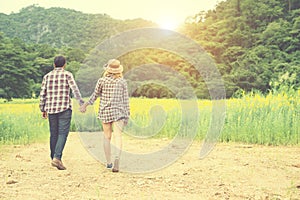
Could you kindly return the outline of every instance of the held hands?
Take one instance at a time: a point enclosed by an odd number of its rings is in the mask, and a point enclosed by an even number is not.
[[[85,103],[79,108],[80,112],[85,113],[86,112],[86,108],[88,105],[89,104]],[[46,111],[42,112],[42,117],[43,119],[47,119],[48,117],[48,115]]]
[[[81,111],[79,112],[85,113],[86,112],[86,108],[88,105],[89,104],[85,103],[81,106],[80,106],[79,110]]]
[[[45,112],[42,112],[42,117],[43,119],[47,119],[48,117],[47,112],[43,111]]]

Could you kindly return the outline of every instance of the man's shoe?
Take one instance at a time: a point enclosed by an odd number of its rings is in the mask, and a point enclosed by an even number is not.
[[[63,164],[62,161],[56,158],[54,158],[51,163],[51,165],[55,167],[60,170],[66,170],[66,168]]]

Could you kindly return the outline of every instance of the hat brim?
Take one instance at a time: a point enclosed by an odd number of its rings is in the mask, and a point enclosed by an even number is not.
[[[107,68],[107,72],[115,74],[120,73],[124,72],[123,71],[123,66],[121,65],[120,64],[118,68],[111,68],[109,65]]]

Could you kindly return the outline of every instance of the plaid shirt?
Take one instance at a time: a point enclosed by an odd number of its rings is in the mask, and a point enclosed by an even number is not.
[[[81,97],[80,91],[79,90],[73,77],[72,73],[66,71],[62,68],[56,68],[44,76],[40,93],[40,109],[43,113],[45,111],[50,114],[60,113],[68,109],[72,109],[72,104],[70,94],[70,90],[71,88],[75,97],[78,101],[81,106],[84,102]]]
[[[88,104],[92,105],[99,96],[100,98],[100,104],[99,108],[98,117],[102,122],[107,123],[117,121],[122,119],[128,121],[130,113],[129,105],[129,101],[127,85],[126,81],[122,78],[115,79],[109,76],[110,77],[104,77],[99,79],[95,88],[94,92],[89,99]]]

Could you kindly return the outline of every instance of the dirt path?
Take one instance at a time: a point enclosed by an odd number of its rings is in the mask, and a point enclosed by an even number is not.
[[[136,174],[121,172],[116,174],[106,169],[89,154],[83,146],[77,133],[71,133],[64,152],[64,161],[67,171],[60,171],[50,166],[48,143],[23,146],[17,146],[1,147],[0,160],[0,199],[75,199],[177,199],[300,199],[300,168],[294,165],[300,164],[300,147],[270,147],[253,145],[231,144],[218,144],[212,152],[203,160],[198,160],[201,143],[196,141],[184,155],[173,164],[161,170],[152,173]],[[125,138],[124,148],[129,145],[138,149],[145,149],[145,144]],[[145,140],[143,143],[147,142],[148,148],[161,141]]]

